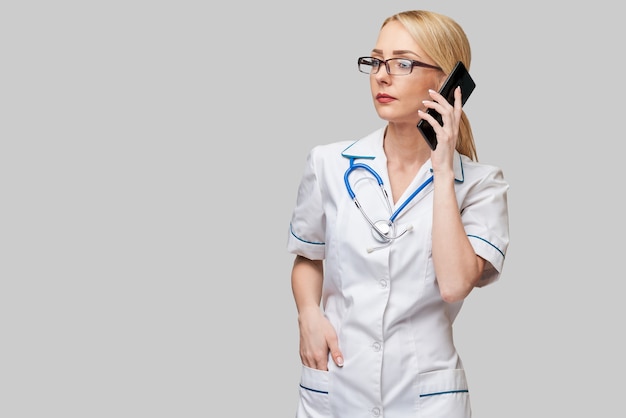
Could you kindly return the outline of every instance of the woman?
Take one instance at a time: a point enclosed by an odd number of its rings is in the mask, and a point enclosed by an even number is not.
[[[437,92],[458,60],[469,68],[471,56],[469,43],[462,28],[451,18],[436,13],[418,10],[399,13],[384,20],[371,56],[358,58],[359,71],[369,73],[374,109],[387,124],[364,138],[314,147],[308,155],[290,225],[288,250],[296,255],[291,280],[299,320],[302,372],[297,417],[379,417],[392,418],[425,417],[465,418],[472,416],[464,368],[453,342],[452,323],[473,287],[481,287],[499,279],[509,241],[508,230],[507,185],[500,168],[478,163],[471,128],[461,106],[462,92],[457,87],[453,106]],[[433,151],[416,126],[422,118],[433,126],[439,143]],[[430,108],[442,114],[442,125],[425,112]]]

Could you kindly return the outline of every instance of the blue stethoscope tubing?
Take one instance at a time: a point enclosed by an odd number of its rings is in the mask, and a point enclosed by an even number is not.
[[[432,175],[417,188],[392,214],[391,205],[388,194],[385,189],[382,178],[380,176],[373,168],[366,164],[360,163],[355,163],[351,158],[350,165],[344,175],[344,182],[349,195],[352,200],[368,222],[377,233],[384,241],[388,242],[403,235],[404,232],[397,236],[393,237],[382,231],[376,225],[378,222],[373,221],[367,216],[357,198],[350,184],[349,177],[351,173],[358,169],[363,169],[370,173],[376,180],[385,198],[390,214],[390,218],[386,222],[389,227],[393,226],[395,220],[401,212],[418,194],[421,191],[434,180]]]

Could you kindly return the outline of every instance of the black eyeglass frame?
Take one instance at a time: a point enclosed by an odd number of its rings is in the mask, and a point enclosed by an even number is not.
[[[394,75],[400,75],[399,76],[411,74],[414,67],[420,67],[434,69],[438,70],[442,70],[440,67],[421,62],[421,61],[412,60],[407,58],[391,58],[386,60],[382,60],[377,58],[365,56],[358,58],[357,63],[359,71],[365,74],[377,74],[381,68],[381,64],[384,64],[388,75]],[[410,62],[411,66],[409,72],[405,74],[392,74],[390,71],[389,61],[403,61]],[[361,64],[368,65],[372,67],[372,71],[366,72],[361,70]],[[368,60],[372,62],[370,63],[378,62],[378,65],[375,70],[374,66],[369,63],[365,64],[363,60]]]

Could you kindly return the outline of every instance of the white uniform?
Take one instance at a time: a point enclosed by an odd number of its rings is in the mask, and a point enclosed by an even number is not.
[[[300,400],[297,417],[330,418],[382,417],[387,418],[466,418],[471,416],[467,382],[461,361],[453,343],[452,324],[463,302],[448,304],[441,299],[432,262],[431,233],[432,229],[433,183],[429,183],[409,202],[396,219],[397,233],[412,225],[412,229],[386,247],[374,238],[371,228],[350,197],[344,182],[344,175],[352,160],[356,163],[366,163],[380,175],[390,197],[386,157],[383,150],[384,127],[361,139],[319,146],[311,150],[298,192],[297,201],[292,217],[287,247],[290,252],[315,260],[325,260],[322,304],[326,315],[336,329],[345,364],[339,369],[329,356],[328,371],[316,370],[303,366],[300,385]],[[507,198],[508,185],[499,168],[474,162],[455,152],[455,189],[464,226],[476,253],[487,261],[479,287],[495,281],[500,275],[509,241]],[[390,218],[390,214],[374,176],[361,168],[349,175],[350,184],[363,209],[372,221]],[[392,207],[394,211],[432,175],[429,160],[420,170],[405,194]]]

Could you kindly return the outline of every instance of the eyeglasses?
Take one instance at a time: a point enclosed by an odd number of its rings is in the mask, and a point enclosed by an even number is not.
[[[367,74],[377,74],[382,64],[385,65],[386,70],[389,75],[409,75],[412,71],[413,67],[421,67],[441,70],[441,68],[436,66],[424,63],[419,61],[401,58],[391,58],[384,61],[373,57],[358,57],[358,68],[360,72]]]

